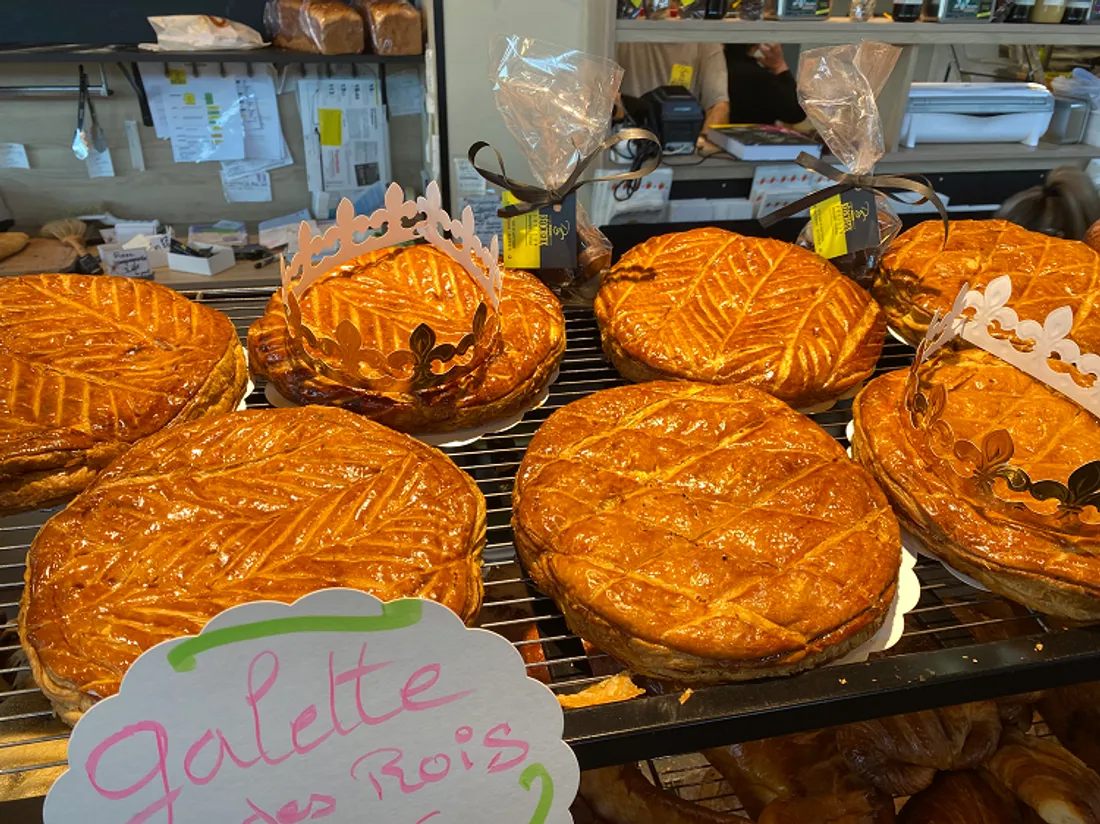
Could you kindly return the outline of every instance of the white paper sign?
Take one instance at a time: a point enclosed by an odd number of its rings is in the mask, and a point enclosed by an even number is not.
[[[413,70],[388,74],[386,80],[387,96],[390,116],[400,116],[424,113],[424,88],[418,71]]]
[[[168,267],[167,257],[171,244],[171,233],[165,233],[151,236],[143,235],[137,235],[123,244],[123,249],[144,249],[147,253],[150,265],[154,269]]]
[[[110,248],[106,246],[100,246],[100,257],[107,274],[122,277],[145,279],[151,279],[153,275],[148,252],[144,248],[136,249]]]
[[[199,162],[217,160],[240,160],[245,157],[243,124],[235,79],[229,78],[201,76],[197,78],[180,70],[168,85],[164,100],[169,134],[171,138],[174,158],[177,162]]]
[[[228,203],[243,202],[268,202],[272,201],[271,180],[267,172],[260,172],[252,175],[230,178],[222,174],[222,186],[225,199]]]
[[[0,143],[0,168],[10,168],[29,169],[29,162],[25,146],[24,144],[16,143]]]
[[[116,176],[109,147],[102,152],[96,151],[94,147],[90,147],[88,156],[85,161],[88,172],[90,178],[96,178],[113,177]]]
[[[454,824],[483,821],[504,824],[567,824],[580,777],[574,755],[561,739],[564,717],[548,688],[526,676],[521,656],[503,637],[485,630],[468,630],[449,609],[430,601],[411,599],[387,603],[355,590],[336,589],[310,594],[291,606],[264,601],[233,608],[214,618],[197,637],[164,642],[141,656],[126,673],[119,695],[96,704],[75,727],[68,749],[69,769],[53,786],[44,805],[44,824],[87,822],[171,822],[178,824],[282,824],[319,820],[335,823]]]
[[[458,192],[462,194],[483,195],[487,192],[487,181],[476,170],[467,158],[455,156],[453,160],[456,176]]]

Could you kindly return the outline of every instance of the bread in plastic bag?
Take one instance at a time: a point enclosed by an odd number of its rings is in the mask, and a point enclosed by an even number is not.
[[[142,44],[142,48],[159,51],[188,51],[245,50],[261,48],[267,45],[259,33],[248,26],[220,17],[205,15],[170,15],[166,16],[151,16],[147,18],[157,37],[157,44]]]
[[[373,53],[381,55],[414,55],[421,54],[423,50],[423,42],[420,12],[405,0],[351,0],[351,4],[362,16],[369,34],[370,43]]]
[[[611,60],[531,39],[511,36],[498,38],[493,45],[489,72],[496,104],[506,124],[527,159],[536,183],[551,190],[565,183],[578,162],[596,150],[609,132],[613,108],[624,70]],[[610,265],[611,243],[590,221],[578,202],[577,217],[578,239],[578,266],[570,270],[540,270],[536,274],[562,298],[591,301],[599,285],[599,275]]]
[[[868,175],[885,152],[881,121],[875,97],[885,85],[901,52],[899,48],[885,44],[865,41],[857,45],[847,45],[814,49],[801,53],[798,72],[798,96],[800,104],[833,155],[853,174]],[[901,229],[902,223],[883,195],[876,193],[880,239],[877,247],[850,253],[832,261],[841,271],[862,285],[867,286],[886,249]],[[812,223],[806,223],[796,243],[810,249],[814,248]]]
[[[363,53],[365,46],[365,33],[363,19],[358,11],[337,0],[267,0],[264,12],[264,20],[276,46],[294,51],[325,54],[348,54]]]

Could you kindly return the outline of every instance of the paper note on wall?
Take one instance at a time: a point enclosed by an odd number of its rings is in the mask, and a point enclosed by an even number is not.
[[[236,83],[233,78],[211,77],[185,75],[185,82],[169,84],[165,103],[174,159],[178,162],[198,162],[216,160],[244,160],[244,135]]]
[[[109,147],[102,152],[95,151],[94,147],[90,147],[88,156],[85,162],[88,171],[89,177],[94,178],[115,177],[115,172]]]
[[[8,168],[29,169],[30,167],[25,145],[18,143],[0,143],[0,168]]]
[[[136,171],[145,171],[145,165],[143,152],[140,140],[140,136],[136,121],[128,120],[125,123],[125,131],[127,139],[132,168]]]
[[[284,143],[274,81],[274,72],[268,65],[254,71],[250,77],[243,67],[229,67],[228,72],[234,78],[240,109],[240,113],[244,135],[244,157],[250,159],[269,159],[278,160],[284,157]]]
[[[271,181],[267,172],[260,172],[253,175],[231,178],[222,177],[222,186],[225,199],[228,203],[245,202],[270,202],[272,198]]]
[[[263,172],[268,172],[275,169],[292,165],[294,162],[284,138],[283,143],[283,154],[277,158],[270,158],[248,159],[237,161],[222,161],[221,166],[222,177],[227,179],[250,176]]]
[[[419,71],[413,70],[388,74],[386,79],[387,97],[390,116],[401,116],[419,114],[424,112],[424,88]]]

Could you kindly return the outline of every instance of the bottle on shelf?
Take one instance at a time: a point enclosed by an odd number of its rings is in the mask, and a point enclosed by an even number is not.
[[[1061,23],[1066,24],[1077,25],[1086,23],[1089,19],[1091,6],[1091,0],[1066,0],[1065,11]]]
[[[893,3],[892,14],[892,19],[896,22],[913,22],[919,19],[921,15],[922,6],[922,2],[907,2],[904,0],[898,0]]]
[[[1065,0],[1036,0],[1031,12],[1030,19],[1030,23],[1053,24],[1061,23],[1065,9]]]
[[[1008,10],[1004,20],[1007,23],[1028,23],[1031,15],[1035,0],[1010,0]]]

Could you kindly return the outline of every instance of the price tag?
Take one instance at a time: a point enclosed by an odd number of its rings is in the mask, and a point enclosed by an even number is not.
[[[571,193],[559,204],[541,207],[537,210],[503,220],[504,260],[506,267],[535,270],[544,269],[575,268],[577,264],[576,195]],[[508,191],[502,195],[503,205],[510,205],[518,202]]]
[[[876,203],[873,193],[867,190],[853,189],[833,196],[810,207],[810,213],[815,251],[822,257],[831,259],[864,249],[878,247],[880,240]]]
[[[148,250],[144,248],[136,249],[128,249],[122,248],[112,249],[101,245],[100,250],[100,257],[106,273],[114,276],[144,279],[153,279],[153,272],[150,263]]]
[[[76,725],[68,749],[69,770],[53,785],[44,807],[44,824],[84,821],[195,824],[292,824],[322,820],[328,823],[447,824],[480,821],[508,824],[567,824],[580,776],[574,755],[561,739],[564,716],[547,687],[527,677],[521,657],[503,637],[487,631],[467,629],[453,613],[437,603],[413,598],[386,603],[357,590],[336,589],[310,594],[291,606],[265,601],[235,607],[214,618],[197,637],[167,641],[145,652],[128,670],[118,695],[95,704]]]
[[[685,88],[690,88],[693,77],[693,67],[689,65],[679,64],[673,64],[670,75],[669,85],[681,86]]]

